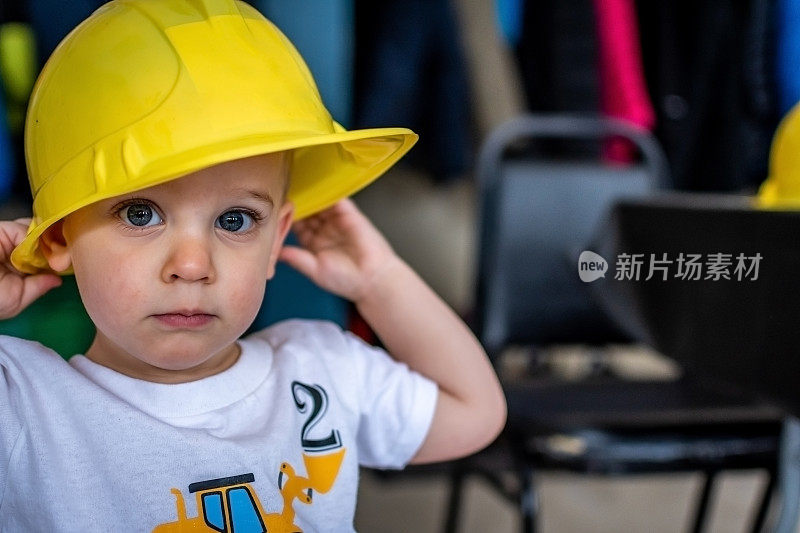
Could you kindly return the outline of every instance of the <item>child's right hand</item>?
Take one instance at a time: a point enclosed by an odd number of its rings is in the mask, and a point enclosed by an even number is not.
[[[18,219],[13,221],[0,221],[0,319],[7,319],[16,316],[36,299],[51,289],[62,284],[59,275],[46,273],[31,275],[21,273],[14,268],[9,260],[13,250],[25,237],[30,219]]]

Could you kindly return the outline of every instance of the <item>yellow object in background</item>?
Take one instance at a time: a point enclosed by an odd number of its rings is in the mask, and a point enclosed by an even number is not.
[[[782,120],[777,129],[771,145],[769,168],[769,175],[759,189],[757,200],[757,205],[764,208],[783,209],[800,209],[800,104],[793,107]]]
[[[18,133],[23,127],[26,105],[37,74],[37,64],[35,39],[31,27],[26,24],[14,22],[0,25],[0,75],[7,99],[7,114],[9,130],[14,134]]]

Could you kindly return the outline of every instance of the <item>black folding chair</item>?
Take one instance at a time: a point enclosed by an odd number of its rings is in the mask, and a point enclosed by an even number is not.
[[[523,531],[534,531],[539,510],[536,473],[544,469],[607,474],[622,474],[693,471],[707,474],[694,513],[692,531],[702,530],[715,475],[725,469],[764,468],[769,474],[769,481],[753,523],[754,532],[761,528],[772,492],[781,424],[780,411],[768,405],[686,375],[674,380],[630,381],[609,372],[597,372],[580,381],[566,382],[546,372],[536,372],[513,380],[502,377],[502,356],[508,347],[577,343],[599,346],[628,339],[593,301],[587,285],[578,277],[578,259],[611,205],[619,199],[647,195],[667,183],[667,169],[660,147],[650,135],[622,123],[596,118],[552,116],[524,116],[506,123],[493,133],[482,148],[478,172],[478,194],[480,221],[475,330],[501,375],[510,413],[505,431],[489,449],[454,465],[446,531],[456,532],[464,479],[473,474],[482,476],[520,507]],[[640,152],[640,161],[626,166],[604,163],[597,150],[577,154],[564,144],[575,140],[585,149],[587,139],[599,147],[612,138],[625,138]]]

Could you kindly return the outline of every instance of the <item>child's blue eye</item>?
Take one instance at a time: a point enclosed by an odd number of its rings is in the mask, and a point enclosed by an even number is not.
[[[232,210],[224,213],[216,219],[216,226],[226,231],[233,232],[240,232],[250,230],[254,223],[254,218],[248,213],[238,210]]]
[[[123,221],[131,225],[139,227],[151,226],[159,224],[163,221],[161,218],[152,206],[145,204],[132,204],[123,208],[120,214]]]

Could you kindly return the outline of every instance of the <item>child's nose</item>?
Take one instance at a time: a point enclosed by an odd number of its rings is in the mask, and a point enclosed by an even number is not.
[[[180,280],[192,282],[199,281],[211,283],[216,279],[211,250],[211,243],[201,236],[184,236],[177,239],[171,246],[169,255],[162,271],[162,280],[168,283]]]

